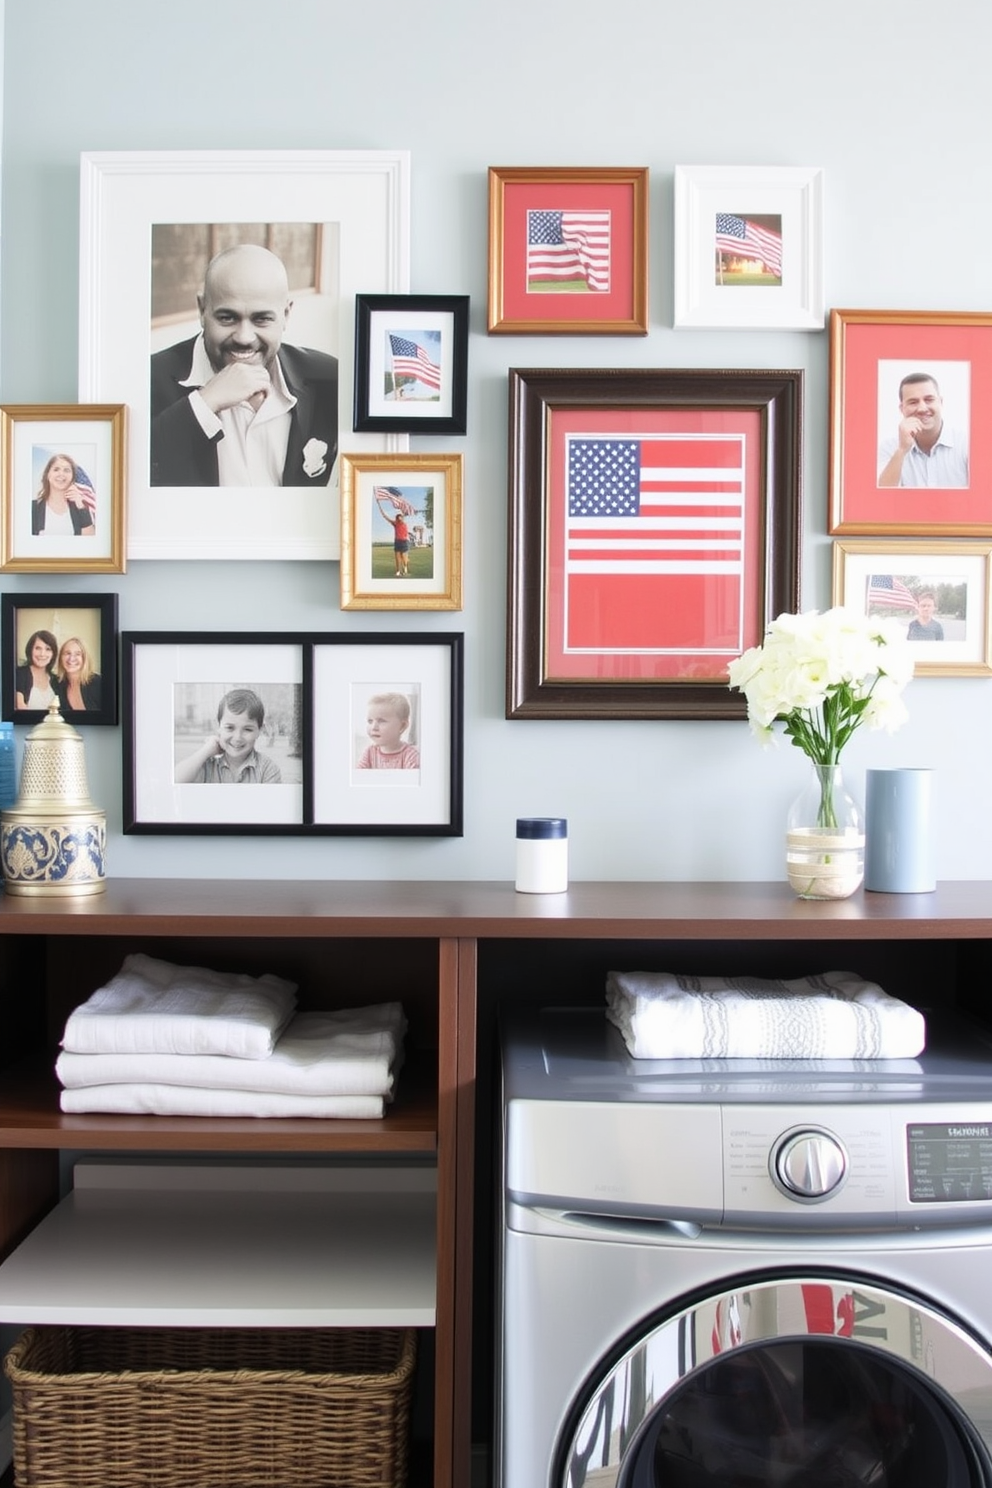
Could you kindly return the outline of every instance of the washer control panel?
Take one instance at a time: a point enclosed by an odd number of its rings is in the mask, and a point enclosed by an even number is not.
[[[834,1211],[837,1223],[857,1218],[894,1222],[897,1214],[897,1185],[901,1175],[890,1110],[866,1106],[834,1109],[743,1105],[723,1108],[724,1146],[724,1222],[749,1224],[763,1218],[802,1222],[802,1212],[815,1204],[818,1220],[828,1222],[828,1211]]]
[[[909,1111],[896,1105],[800,1108],[777,1105],[723,1106],[724,1224],[799,1223],[815,1205],[817,1223],[841,1225],[845,1222],[955,1224],[979,1220],[992,1224],[992,1108],[935,1104],[926,1106],[926,1120],[911,1120]]]
[[[842,1142],[829,1131],[821,1128],[800,1127],[785,1134],[773,1148],[770,1171],[773,1181],[783,1193],[801,1203],[818,1203],[836,1191],[845,1179],[848,1169],[848,1155]]]

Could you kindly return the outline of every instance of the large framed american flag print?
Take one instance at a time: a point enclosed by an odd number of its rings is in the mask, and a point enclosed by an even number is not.
[[[728,662],[760,641],[770,618],[799,607],[803,371],[797,370],[510,369],[510,503],[506,717],[511,718],[744,718],[744,701],[727,687]]]
[[[601,168],[489,167],[489,241],[488,332],[506,334],[647,334],[648,325],[648,168]]]

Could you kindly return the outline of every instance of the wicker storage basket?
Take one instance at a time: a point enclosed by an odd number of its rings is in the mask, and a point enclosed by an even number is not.
[[[3,1362],[14,1389],[14,1479],[19,1488],[329,1488],[402,1488],[406,1480],[410,1397],[415,1356],[413,1329],[214,1329],[39,1327],[26,1329]]]

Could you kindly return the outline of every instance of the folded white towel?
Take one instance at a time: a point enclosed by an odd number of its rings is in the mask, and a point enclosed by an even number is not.
[[[305,1096],[261,1091],[221,1090],[147,1083],[135,1084],[124,1083],[62,1090],[60,1098],[62,1111],[75,1113],[98,1112],[102,1113],[210,1117],[382,1118],[384,1109],[384,1097],[371,1095]]]
[[[634,1058],[887,1059],[916,1057],[925,1047],[925,1022],[920,1012],[851,973],[835,972],[794,980],[765,980],[749,977],[702,977],[644,972],[609,972],[606,987],[607,1017],[617,1026]]]
[[[61,1046],[75,1053],[126,1053],[213,1054],[248,1059],[268,1058],[277,1038],[293,1014],[296,998],[296,984],[269,974],[256,978],[243,974],[217,972],[196,967],[177,966],[139,953],[127,956],[120,972],[68,1016]]]
[[[258,1091],[302,1095],[385,1095],[390,1092],[402,1052],[402,1043],[407,1024],[400,1002],[390,1002],[361,1008],[295,1014],[267,1059],[241,1059],[209,1054],[88,1054],[63,1051],[56,1062],[56,1074],[64,1087],[142,1083]]]

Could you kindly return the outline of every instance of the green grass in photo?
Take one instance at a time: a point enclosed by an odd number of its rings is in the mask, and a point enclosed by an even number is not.
[[[371,578],[376,579],[396,578],[393,547],[391,543],[373,543],[372,548]],[[434,579],[433,547],[411,547],[408,554],[410,578],[423,579]]]
[[[563,281],[551,280],[547,281],[531,280],[528,285],[529,291],[533,293],[591,293],[589,286],[585,280]]]
[[[722,277],[717,274],[717,283],[725,287],[751,286],[774,287],[782,287],[782,277],[771,274],[754,274],[725,272]]]

